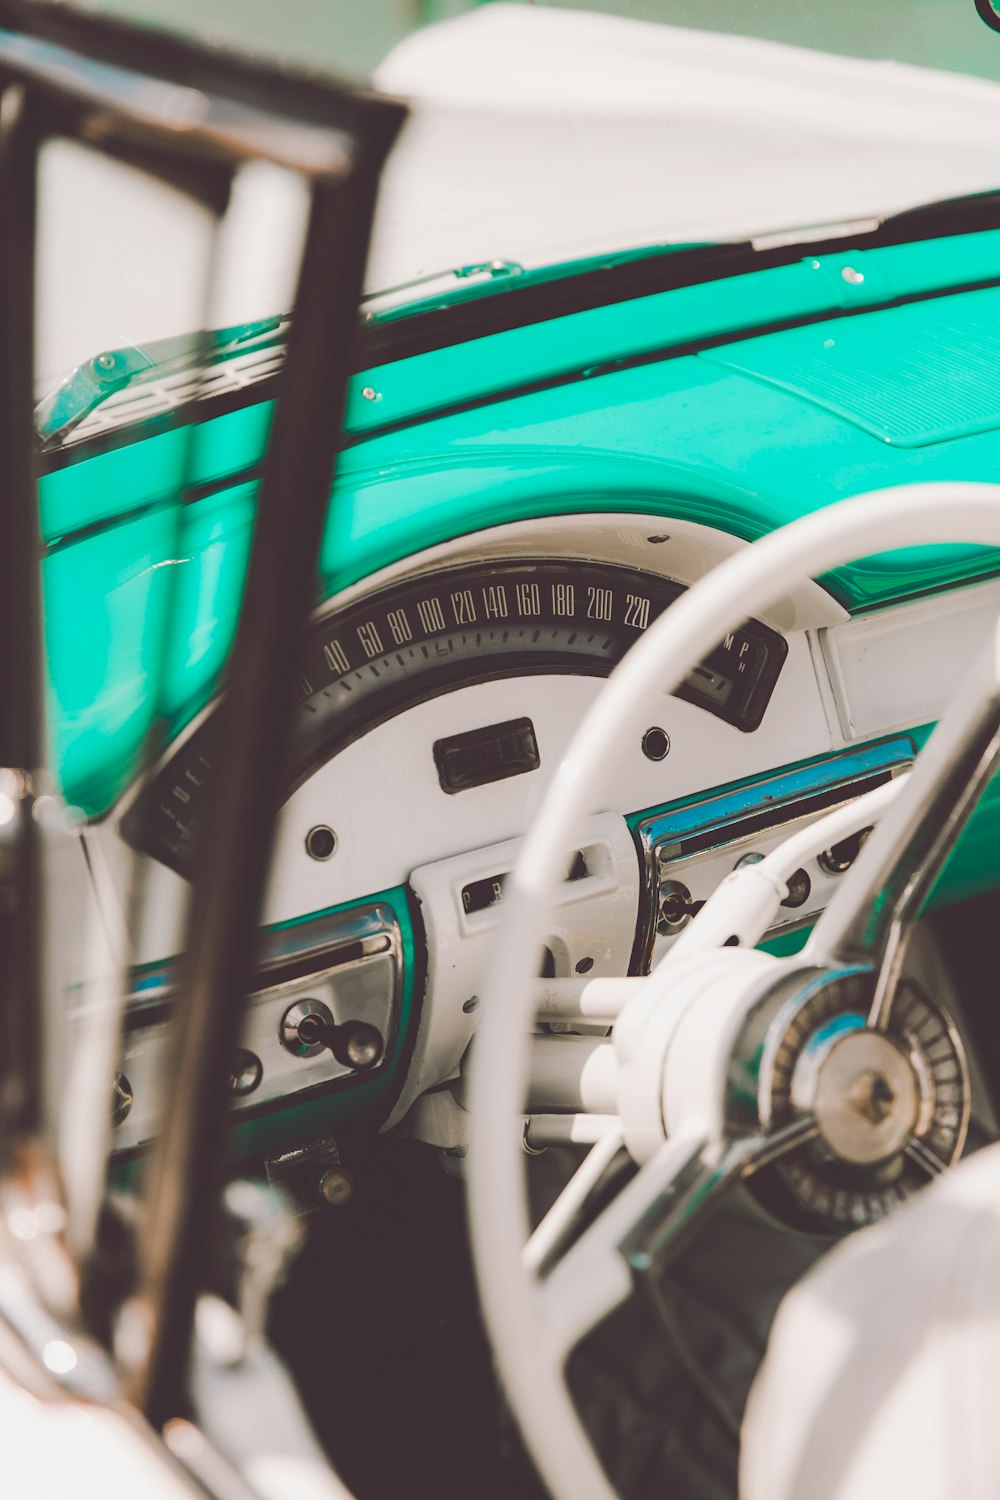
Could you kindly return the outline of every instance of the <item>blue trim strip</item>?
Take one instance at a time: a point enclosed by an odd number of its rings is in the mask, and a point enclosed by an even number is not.
[[[867,745],[782,771],[765,779],[752,781],[699,801],[678,803],[663,809],[659,814],[646,812],[629,820],[647,844],[658,845],[668,841],[680,841],[691,834],[734,822],[745,817],[781,807],[805,797],[849,781],[865,778],[915,758],[918,749],[909,736],[898,736],[889,740]]]

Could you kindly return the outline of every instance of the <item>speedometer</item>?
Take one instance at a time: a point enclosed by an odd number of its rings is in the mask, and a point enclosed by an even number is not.
[[[593,561],[520,560],[474,564],[428,573],[319,614],[311,626],[304,658],[289,668],[289,689],[299,703],[289,791],[325,760],[371,728],[411,706],[470,683],[529,674],[607,676],[638,636],[684,591],[683,586],[654,573]],[[206,789],[213,770],[214,718],[210,713],[168,757],[123,821],[123,831],[132,843],[184,874],[191,873]],[[751,620],[718,643],[707,641],[705,658],[677,693],[745,732],[758,727],[787,652],[784,637]]]

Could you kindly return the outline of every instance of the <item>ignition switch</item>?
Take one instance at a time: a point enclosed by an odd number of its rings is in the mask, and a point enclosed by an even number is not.
[[[705,903],[701,900],[693,900],[689,889],[679,881],[669,880],[661,883],[659,891],[660,907],[658,931],[661,935],[671,935],[682,930],[701,909]]]
[[[819,854],[818,863],[823,870],[830,874],[842,874],[853,865],[863,845],[872,831],[872,827],[866,827],[855,834],[835,844],[829,849]]]
[[[286,1011],[280,1024],[280,1038],[286,1049],[300,1057],[315,1057],[326,1047],[343,1066],[353,1070],[362,1071],[372,1068],[380,1061],[384,1048],[383,1038],[375,1026],[359,1020],[349,1020],[338,1025],[328,1007],[321,1001],[309,999],[297,1002]]]

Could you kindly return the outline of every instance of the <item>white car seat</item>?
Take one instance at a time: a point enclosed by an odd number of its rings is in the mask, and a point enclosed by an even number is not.
[[[743,1423],[740,1494],[747,1500],[995,1500],[1000,1493],[1000,1420],[996,1398],[1000,1388],[1000,1145],[977,1152],[887,1219],[839,1244],[786,1296],[773,1326],[768,1351],[752,1391]]]

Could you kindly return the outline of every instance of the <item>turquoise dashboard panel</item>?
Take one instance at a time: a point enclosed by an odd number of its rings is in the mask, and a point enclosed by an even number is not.
[[[918,480],[993,479],[1000,471],[1000,405],[990,352],[1000,293],[1000,231],[861,252],[847,251],[556,318],[412,357],[357,376],[351,387],[347,434],[321,557],[323,595],[432,544],[492,525],[543,515],[618,510],[693,520],[750,539],[853,493]],[[140,438],[89,456],[84,446],[64,452],[41,485],[50,724],[56,762],[66,793],[91,814],[105,810],[123,788],[154,718],[178,729],[214,691],[235,628],[254,507],[256,475],[270,420],[269,402],[177,430]],[[849,609],[860,610],[1000,570],[1000,553],[955,547],[894,552],[838,571],[824,582]],[[937,404],[921,426],[895,409],[916,350],[951,340],[952,358],[983,378],[955,381],[949,394],[925,389],[924,405]],[[865,384],[880,350],[882,386],[866,405]],[[176,503],[186,453],[196,498]],[[980,345],[961,352],[961,328],[980,327]],[[833,377],[823,362],[830,338],[837,354]],[[167,610],[173,617],[169,643],[162,638]]]
[[[991,288],[878,310],[862,317],[827,320],[741,342],[702,355],[708,361],[768,383],[816,404],[892,447],[917,448],[993,430],[1000,422],[1000,288]]]

